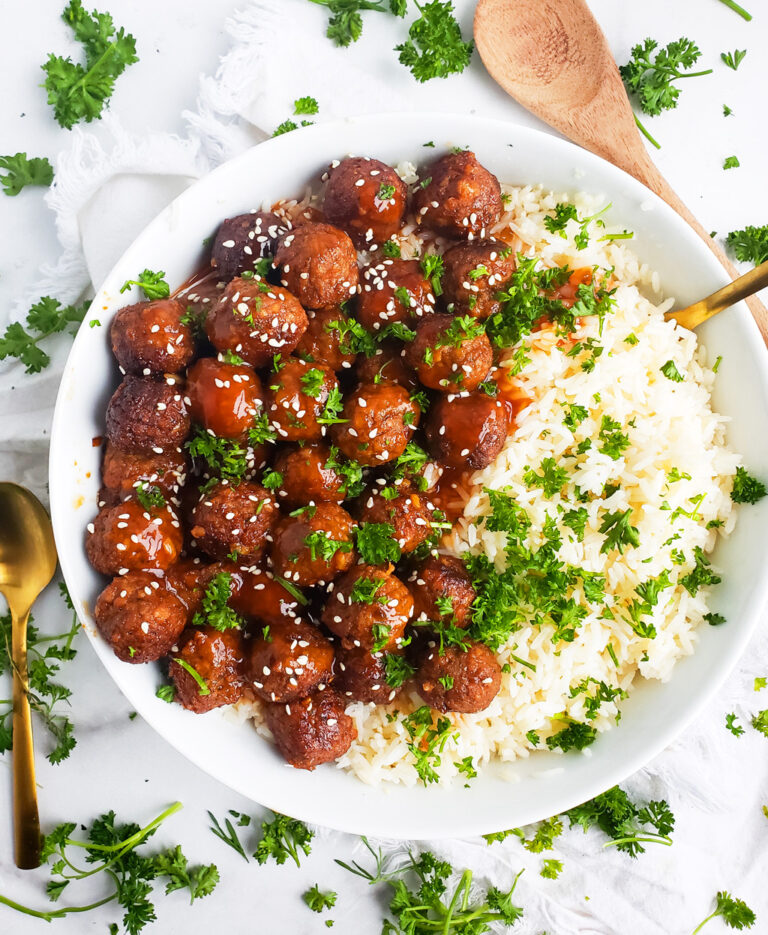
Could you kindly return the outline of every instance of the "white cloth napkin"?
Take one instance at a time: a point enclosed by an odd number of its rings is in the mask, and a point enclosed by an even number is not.
[[[110,139],[100,142],[86,130],[75,129],[55,162],[56,181],[46,198],[55,218],[63,253],[20,298],[10,318],[23,318],[31,302],[46,293],[71,303],[98,284],[134,237],[163,206],[211,168],[268,136],[291,112],[295,98],[310,94],[320,101],[318,121],[355,113],[415,109],[481,113],[541,126],[497,89],[477,61],[464,75],[418,86],[390,51],[402,39],[403,24],[389,16],[367,13],[363,40],[347,50],[337,49],[323,37],[328,12],[303,0],[253,0],[227,24],[232,47],[214,76],[202,78],[196,110],[185,114],[186,136],[155,134],[138,138],[127,133],[113,113],[104,117]],[[667,797],[678,819],[673,848],[654,846],[636,862],[612,849],[602,850],[600,836],[585,837],[577,830],[562,836],[553,852],[532,856],[514,838],[489,848],[483,841],[437,842],[431,847],[458,866],[471,866],[482,879],[502,885],[512,871],[527,866],[517,891],[527,914],[515,931],[556,935],[665,935],[690,932],[719,889],[732,889],[758,910],[768,911],[762,867],[768,866],[768,822],[760,812],[768,799],[768,740],[751,730],[738,740],[724,729],[724,712],[735,711],[743,724],[758,707],[768,706],[768,692],[754,694],[753,677],[768,674],[768,638],[760,634],[726,688],[684,736],[624,785],[643,799]],[[17,479],[46,497],[48,430],[59,377],[68,347],[67,338],[55,342],[52,365],[40,375],[27,376],[16,362],[0,363],[0,477]],[[557,882],[539,877],[542,856],[562,858],[566,868]],[[470,31],[473,2],[458,0],[456,7],[466,35]]]

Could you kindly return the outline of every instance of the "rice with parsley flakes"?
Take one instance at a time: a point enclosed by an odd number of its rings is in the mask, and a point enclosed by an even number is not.
[[[497,599],[524,606],[515,630],[496,649],[503,670],[501,689],[488,708],[476,714],[451,713],[422,724],[417,713],[425,702],[407,686],[391,705],[349,704],[359,736],[337,764],[366,783],[464,780],[491,760],[511,761],[549,747],[580,747],[617,722],[620,703],[637,678],[668,680],[676,661],[694,651],[697,629],[706,619],[708,586],[718,578],[707,557],[719,535],[727,535],[736,523],[730,493],[739,458],[725,446],[726,419],[711,410],[710,395],[715,377],[694,334],[663,320],[672,300],[661,301],[658,275],[639,262],[623,240],[599,239],[613,230],[590,221],[588,244],[576,249],[581,222],[568,219],[563,232],[549,231],[543,220],[569,199],[531,187],[505,186],[505,212],[493,232],[545,267],[595,267],[606,275],[616,304],[601,323],[596,316],[580,318],[573,335],[563,339],[551,326],[528,335],[505,353],[501,365],[512,371],[521,398],[530,400],[496,461],[470,477],[462,515],[441,547],[459,556],[471,554],[470,569],[485,568]],[[595,215],[605,204],[580,194],[573,199],[579,219]],[[531,588],[522,599],[510,584],[516,568]],[[418,235],[410,227],[403,255],[418,255]],[[568,743],[546,742],[575,724]],[[434,757],[417,754],[431,740]]]

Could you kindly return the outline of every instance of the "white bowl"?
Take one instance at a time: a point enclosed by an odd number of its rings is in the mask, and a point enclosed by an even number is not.
[[[768,535],[768,501],[741,509],[735,533],[718,547],[714,558],[724,577],[712,596],[712,609],[726,614],[728,624],[715,628],[702,625],[696,653],[678,663],[668,683],[639,682],[622,708],[622,724],[602,735],[586,754],[542,752],[512,764],[484,769],[468,790],[459,782],[452,787],[370,787],[331,765],[309,772],[292,769],[248,724],[236,725],[219,710],[199,716],[154,697],[160,678],[157,666],[121,663],[94,630],[91,609],[105,581],[88,566],[83,545],[85,526],[95,515],[102,450],[91,441],[104,433],[104,410],[118,378],[108,344],[109,318],[124,302],[118,288],[142,268],[162,269],[173,286],[185,280],[201,261],[204,241],[223,218],[299,193],[331,160],[351,153],[375,156],[393,165],[405,159],[421,164],[451,145],[471,146],[481,162],[506,183],[540,183],[557,191],[586,190],[612,201],[611,219],[637,233],[630,247],[660,273],[664,290],[684,305],[723,285],[728,277],[696,234],[664,203],[629,176],[595,156],[551,135],[497,121],[441,114],[389,114],[316,125],[261,144],[202,179],[168,206],[132,244],[98,291],[89,316],[100,319],[102,328],[80,328],[63,375],[54,418],[50,459],[50,487],[52,518],[63,572],[76,607],[98,656],[135,709],[187,758],[231,788],[275,810],[336,829],[402,839],[473,835],[521,825],[558,813],[600,793],[647,763],[682,731],[722,683],[743,650],[756,623],[768,589],[764,565]],[[728,439],[752,472],[768,475],[768,357],[755,325],[743,303],[706,324],[700,334],[712,354],[723,355],[714,396],[715,408],[732,418]]]

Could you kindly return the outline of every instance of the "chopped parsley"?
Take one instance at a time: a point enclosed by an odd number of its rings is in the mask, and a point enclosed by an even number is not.
[[[581,507],[569,511],[564,514],[562,518],[562,523],[572,529],[576,536],[577,541],[583,541],[588,517],[588,512],[586,508]]]
[[[761,227],[748,226],[743,229],[730,232],[726,238],[726,244],[739,261],[752,263],[758,265],[768,259],[768,224]]]
[[[343,317],[337,320],[326,323],[324,327],[327,332],[337,331],[339,335],[339,350],[346,355],[354,355],[362,353],[369,357],[375,356],[377,352],[377,343],[372,335],[355,319]]]
[[[410,739],[406,744],[415,761],[414,765],[420,780],[425,786],[439,781],[439,775],[434,768],[441,765],[441,756],[447,743],[452,737],[452,722],[446,717],[438,717],[433,723],[433,711],[427,704],[419,708],[403,719],[402,723],[408,733]]]
[[[313,886],[302,894],[302,898],[308,908],[314,912],[319,913],[331,908],[336,904],[337,897],[337,893],[333,891],[320,891],[318,885],[314,884]]]
[[[394,289],[394,295],[404,309],[410,310],[412,305],[412,298],[408,290],[405,286],[401,286]]]
[[[390,258],[401,258],[401,246],[394,240],[389,238],[382,246],[382,252],[385,257]]]
[[[343,406],[343,398],[340,390],[338,386],[334,386],[330,391],[321,415],[316,418],[319,425],[331,425],[344,423],[348,421],[340,416]]]
[[[709,560],[701,548],[697,545],[694,549],[694,567],[690,572],[680,579],[680,582],[692,596],[696,596],[700,588],[720,583],[721,577],[712,572]]]
[[[540,876],[549,879],[557,879],[564,868],[562,861],[554,859],[545,859],[540,870]]]
[[[317,368],[312,368],[303,373],[300,379],[302,386],[302,392],[312,398],[317,399],[322,391],[326,375],[324,371]]]
[[[459,347],[466,341],[474,340],[484,334],[485,330],[483,323],[468,315],[454,317],[449,326],[441,332],[436,342],[436,347],[446,346]]]
[[[263,475],[261,483],[267,489],[273,491],[279,488],[282,484],[284,479],[282,473],[273,469],[269,469]]]
[[[550,498],[560,493],[562,488],[568,480],[569,475],[566,469],[557,466],[555,459],[551,457],[545,457],[540,464],[541,474],[537,473],[530,467],[525,468],[523,476],[525,482],[528,487],[540,487],[546,497]]]
[[[607,415],[603,415],[598,437],[602,444],[598,449],[601,453],[605,454],[614,460],[618,460],[630,444],[628,436],[621,431],[621,425],[617,422]]]
[[[227,572],[220,572],[211,581],[206,588],[202,601],[201,609],[195,613],[192,619],[192,624],[196,626],[208,625],[220,631],[244,626],[244,621],[228,604],[232,586],[232,575]]]
[[[767,491],[764,483],[750,475],[743,466],[738,466],[734,478],[731,494],[731,499],[737,503],[743,503],[754,504],[766,496]]]
[[[726,170],[734,168],[740,167],[740,161],[734,154],[725,158],[723,164],[723,169]]]
[[[340,492],[344,493],[346,498],[353,498],[359,495],[364,488],[363,469],[359,462],[341,456],[338,448],[330,446],[329,455],[324,466],[325,470],[332,470],[341,481]]]
[[[120,289],[121,294],[127,291],[133,286],[137,286],[143,291],[146,298],[150,301],[168,297],[170,294],[170,288],[165,279],[165,271],[154,271],[146,269],[141,272],[136,280],[127,280]]]
[[[606,553],[612,549],[616,549],[622,554],[626,546],[638,547],[639,543],[638,529],[630,524],[631,508],[623,512],[619,511],[606,513],[599,530],[606,538],[601,548],[601,553]]]
[[[555,734],[547,738],[546,742],[549,750],[560,749],[565,753],[573,749],[580,751],[596,741],[597,733],[596,729],[584,723],[575,721]]]
[[[410,664],[405,656],[388,652],[385,657],[385,679],[388,685],[394,688],[400,687],[415,674],[415,668]]]
[[[735,71],[737,70],[740,64],[747,55],[747,50],[740,50],[736,49],[732,52],[725,52],[721,53],[721,59],[727,67]]]
[[[382,183],[377,193],[377,199],[384,201],[391,199],[395,193],[395,185]]]
[[[294,115],[316,115],[319,111],[319,105],[316,99],[310,96],[306,96],[298,98],[294,102]]]
[[[730,731],[734,736],[739,737],[745,733],[745,729],[736,723],[737,717],[736,713],[730,713],[725,715],[725,723],[726,729]]]
[[[394,527],[388,523],[377,523],[363,522],[358,527],[356,533],[357,548],[364,563],[372,565],[395,563],[400,559],[401,550],[394,536]]]
[[[347,553],[352,551],[353,545],[351,541],[344,540],[342,541],[330,538],[330,534],[322,530],[315,530],[307,535],[303,541],[305,546],[309,549],[311,560],[314,561],[319,558],[325,562],[330,562],[337,552]]]
[[[159,487],[142,482],[136,487],[136,498],[144,509],[149,510],[165,507],[166,503],[166,499]]]
[[[261,824],[262,837],[253,856],[259,864],[264,864],[271,859],[279,865],[284,864],[290,857],[299,868],[301,863],[300,852],[308,856],[311,851],[310,843],[315,833],[309,829],[304,822],[273,811],[274,818],[270,821],[265,820]]]
[[[610,845],[634,858],[645,851],[644,843],[658,843],[668,846],[672,844],[671,833],[674,829],[675,820],[666,800],[652,801],[641,807],[631,800],[625,791],[615,786],[593,799],[566,812],[571,827],[578,825],[585,831],[596,826],[610,838]]]
[[[768,738],[768,709],[761,711],[752,717],[751,722],[753,728]]]
[[[579,228],[574,237],[574,242],[577,249],[582,250],[589,244],[589,234],[588,227],[590,223],[594,221],[598,227],[605,228],[605,223],[600,216],[610,208],[611,204],[607,205],[599,211],[592,215],[584,218],[579,218],[575,204],[570,203],[558,203],[554,209],[554,215],[544,217],[545,228],[551,233],[557,233],[562,239],[567,239],[566,228],[568,222],[572,220],[577,223]],[[631,234],[624,234],[608,235],[612,239],[629,239]]]
[[[578,426],[588,417],[589,413],[588,409],[583,406],[576,404],[568,404],[566,414],[562,421],[565,426],[574,432]]]

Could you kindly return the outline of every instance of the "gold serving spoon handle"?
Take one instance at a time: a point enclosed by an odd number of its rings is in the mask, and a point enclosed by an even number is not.
[[[33,869],[39,865],[41,841],[37,797],[31,716],[28,693],[27,640],[27,625],[32,604],[53,577],[57,562],[56,552],[50,519],[40,502],[27,489],[12,483],[0,483],[0,591],[7,599],[12,621],[13,739],[12,762],[13,778],[14,852],[17,866],[22,869]]]
[[[768,260],[707,297],[683,309],[671,311],[665,314],[666,321],[673,319],[686,328],[692,330],[705,321],[727,308],[767,287],[768,287]]]

